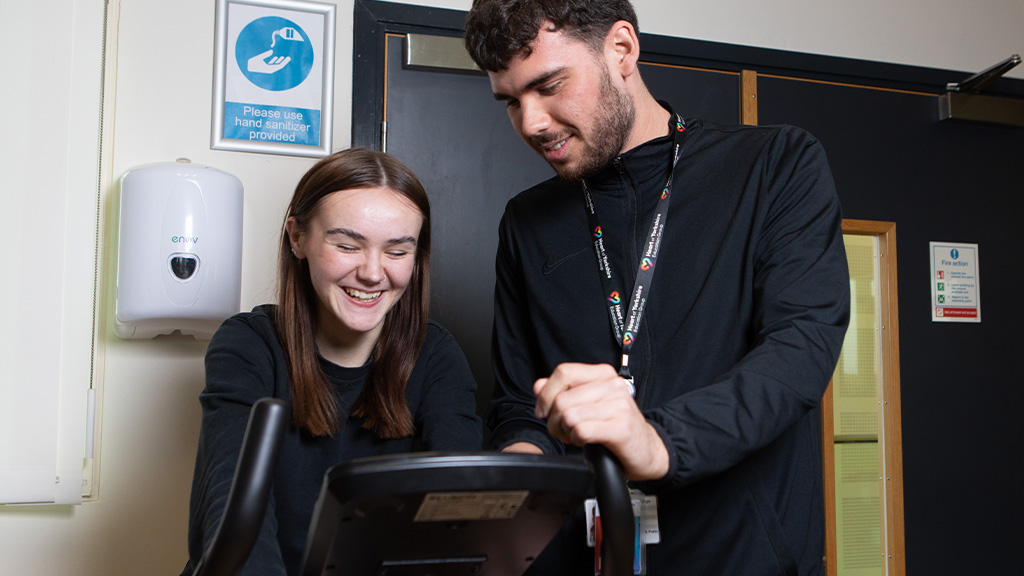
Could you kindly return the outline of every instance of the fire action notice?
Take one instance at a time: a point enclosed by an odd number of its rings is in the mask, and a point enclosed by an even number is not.
[[[932,314],[932,321],[937,322],[970,322],[977,323],[981,322],[980,302],[978,244],[938,242],[930,242]]]

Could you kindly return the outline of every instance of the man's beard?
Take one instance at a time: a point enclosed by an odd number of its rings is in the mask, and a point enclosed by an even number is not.
[[[616,88],[611,82],[610,76],[606,69],[602,68],[604,72],[600,86],[598,112],[592,123],[593,129],[588,138],[580,160],[575,166],[551,164],[559,177],[569,181],[579,181],[593,176],[609,165],[619,155],[626,143],[635,121],[635,109],[631,98],[624,92]]]

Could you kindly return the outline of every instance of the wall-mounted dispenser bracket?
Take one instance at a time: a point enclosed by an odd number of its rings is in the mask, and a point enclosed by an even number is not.
[[[1021,57],[1016,54],[981,72],[956,83],[947,83],[947,92],[938,97],[939,120],[962,120],[1018,127],[1024,127],[1024,99],[1018,99],[980,95],[980,91],[1021,62]]]

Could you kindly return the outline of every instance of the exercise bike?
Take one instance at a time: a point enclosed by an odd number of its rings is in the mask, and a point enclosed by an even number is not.
[[[517,576],[523,573],[580,505],[594,485],[603,526],[600,548],[602,572],[605,576],[632,575],[635,537],[633,512],[620,463],[602,446],[585,446],[586,461],[556,456],[500,453],[418,453],[357,459],[331,468],[326,475],[311,522],[301,574],[305,576]],[[289,419],[285,404],[278,399],[264,398],[253,405],[223,516],[215,535],[192,576],[233,576],[241,571],[257,538],[269,498],[274,470]]]

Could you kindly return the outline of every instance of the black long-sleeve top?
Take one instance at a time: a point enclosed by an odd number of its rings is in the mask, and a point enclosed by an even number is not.
[[[451,334],[434,322],[429,321],[426,336],[406,387],[406,400],[413,418],[415,436],[383,441],[361,426],[361,420],[347,418],[341,431],[332,437],[315,437],[290,425],[282,446],[270,500],[258,540],[242,573],[248,575],[292,575],[299,571],[313,509],[327,470],[333,465],[360,457],[409,452],[417,449],[447,451],[480,451],[482,436],[480,420],[475,413],[475,383],[464,356]],[[228,319],[215,333],[206,354],[206,386],[201,394],[202,422],[191,497],[188,544],[190,560],[182,575],[190,575],[216,532],[232,480],[251,406],[260,398],[270,396],[284,400],[291,413],[288,369],[273,324],[273,306],[263,306]],[[320,358],[320,365],[336,392],[340,413],[346,417],[361,391],[370,363],[358,368],[342,367]]]
[[[640,408],[667,446],[671,465],[666,479],[641,486],[658,496],[662,543],[648,547],[649,574],[743,575],[814,574],[821,572],[824,528],[818,405],[837,361],[849,318],[849,279],[841,231],[841,211],[822,146],[796,127],[726,127],[688,118],[661,249],[642,324],[630,358]],[[566,451],[533,415],[532,383],[566,361],[619,365],[621,349],[612,332],[580,185],[552,178],[509,201],[499,229],[493,351],[496,386],[488,417],[497,446],[528,440],[550,454]],[[671,164],[671,138],[665,136],[626,152],[600,174],[588,180],[612,266],[626,306],[651,220]],[[539,562],[540,573],[575,573],[593,558],[583,547],[583,535],[568,536],[555,563]]]

